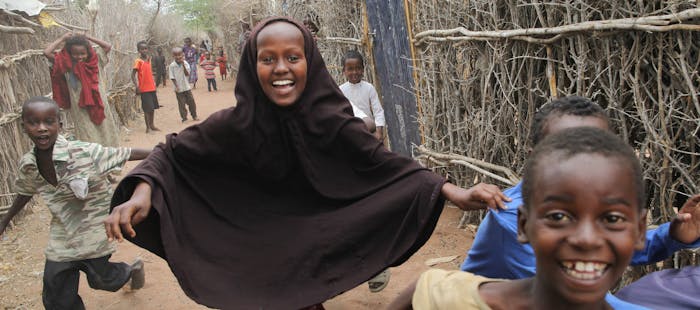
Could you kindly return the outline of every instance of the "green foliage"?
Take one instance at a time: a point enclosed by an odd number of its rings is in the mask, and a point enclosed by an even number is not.
[[[183,16],[186,26],[195,31],[213,31],[217,22],[217,8],[220,1],[216,0],[170,0],[171,8],[177,13]]]

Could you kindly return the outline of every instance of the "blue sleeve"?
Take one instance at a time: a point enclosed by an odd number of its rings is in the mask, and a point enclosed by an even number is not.
[[[646,234],[646,245],[644,250],[635,252],[630,265],[642,265],[654,263],[669,258],[674,253],[681,249],[696,248],[700,247],[700,239],[690,244],[685,244],[675,240],[670,235],[670,223],[661,224],[657,229],[648,230]]]

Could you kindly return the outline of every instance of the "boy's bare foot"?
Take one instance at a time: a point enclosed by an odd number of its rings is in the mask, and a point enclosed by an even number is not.
[[[159,131],[161,130],[155,127],[151,127],[151,130],[154,131]]]
[[[150,128],[147,127],[146,129],[146,133],[149,133],[151,131]]]
[[[145,274],[144,265],[141,259],[136,259],[131,266],[131,280],[130,287],[133,291],[141,288],[145,285]]]

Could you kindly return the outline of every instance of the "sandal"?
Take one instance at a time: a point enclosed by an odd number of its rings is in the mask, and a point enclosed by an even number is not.
[[[373,293],[375,293],[379,292],[385,288],[388,284],[390,277],[390,273],[389,269],[386,269],[380,273],[373,278],[368,281],[369,290]]]

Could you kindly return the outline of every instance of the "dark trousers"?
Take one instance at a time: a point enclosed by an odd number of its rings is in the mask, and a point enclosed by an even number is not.
[[[166,73],[154,73],[156,87],[158,87],[161,83],[162,82],[165,87],[166,83]]]
[[[178,93],[176,91],[176,96],[178,104],[179,112],[182,120],[187,120],[187,113],[186,104],[193,119],[197,118],[196,105],[191,90]]]
[[[125,263],[113,263],[108,261],[111,255],[108,255],[103,257],[69,262],[57,262],[46,260],[43,278],[43,288],[42,297],[44,306],[47,310],[70,309],[85,309],[83,302],[78,293],[79,275],[79,271],[83,271],[86,275],[90,288],[104,290],[114,292],[121,288],[130,279],[131,267]]]
[[[214,90],[217,90],[217,86],[215,78],[210,78],[212,79],[207,79],[207,83],[208,91],[211,91],[212,84]]]

